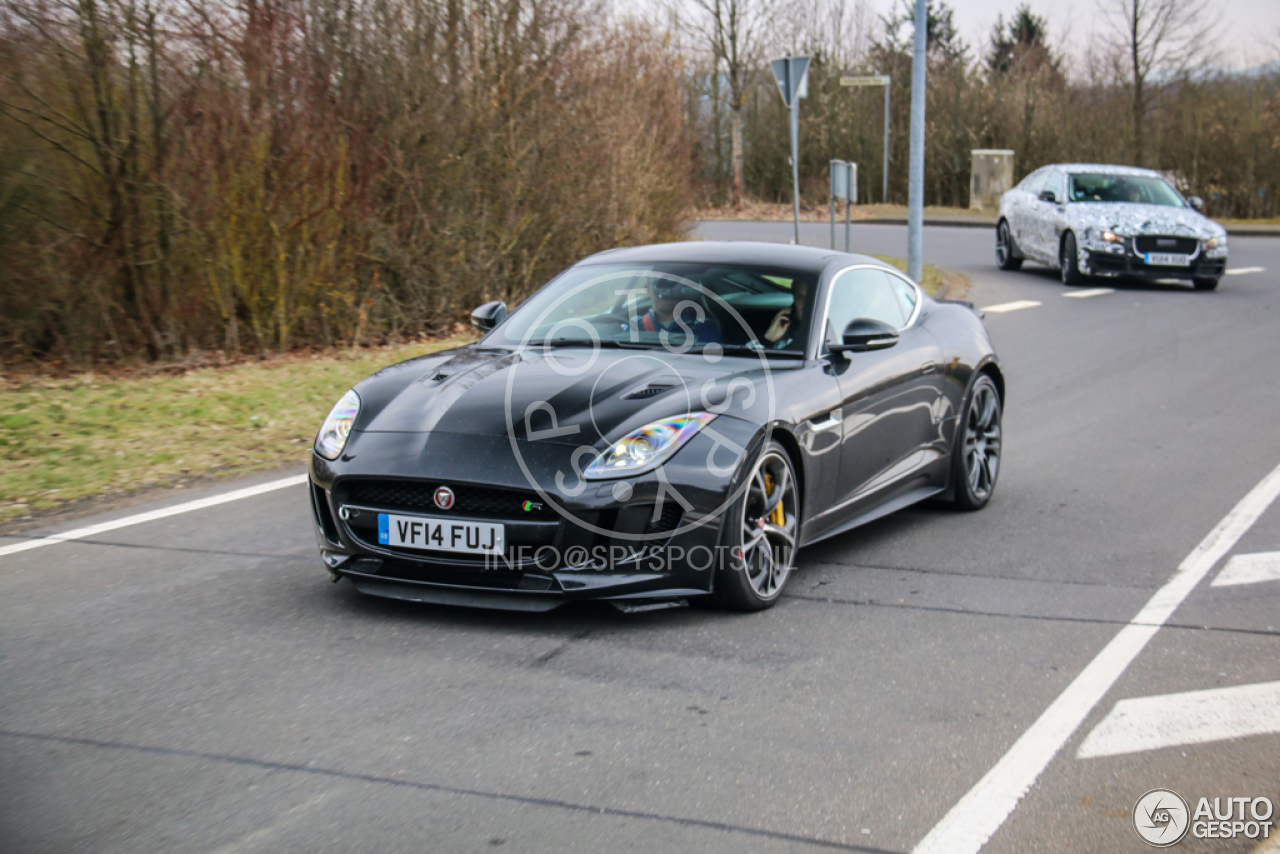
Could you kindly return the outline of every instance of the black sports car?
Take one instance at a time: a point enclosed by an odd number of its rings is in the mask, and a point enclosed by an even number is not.
[[[1001,455],[1002,370],[980,317],[970,304],[932,299],[897,271],[872,258],[805,247],[752,243],[691,242],[605,251],[570,267],[509,315],[498,301],[477,308],[471,320],[487,334],[476,344],[396,364],[362,381],[338,402],[317,435],[311,466],[311,495],[321,556],[335,581],[346,577],[365,593],[409,600],[540,611],[579,598],[604,599],[625,611],[672,607],[699,596],[730,609],[758,610],[776,603],[794,566],[796,549],[939,494],[970,510],[985,506],[995,486]]]

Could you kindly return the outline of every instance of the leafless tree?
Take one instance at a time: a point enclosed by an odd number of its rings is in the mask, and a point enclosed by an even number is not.
[[[765,50],[772,38],[771,28],[774,16],[774,0],[674,0],[676,13],[686,32],[695,39],[698,49],[710,54],[713,60],[713,74],[723,74],[727,84],[730,113],[732,176],[732,200],[735,207],[741,204],[743,188],[743,113],[753,82],[763,63]]]
[[[1205,61],[1212,55],[1217,39],[1217,21],[1212,0],[1099,0],[1100,12],[1107,25],[1105,40],[1123,62],[1123,75],[1127,77],[1131,96],[1132,154],[1135,165],[1142,165],[1145,155],[1145,120],[1150,105],[1152,80],[1181,75],[1198,63]]]

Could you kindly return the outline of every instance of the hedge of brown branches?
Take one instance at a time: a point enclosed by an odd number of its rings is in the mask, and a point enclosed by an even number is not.
[[[0,356],[72,363],[183,359],[200,350],[246,353],[373,340],[449,327],[485,299],[518,300],[568,263],[605,247],[670,239],[681,231],[691,160],[683,122],[681,63],[661,39],[637,28],[596,24],[595,9],[574,0],[195,0],[22,0],[8,5],[0,24]]]

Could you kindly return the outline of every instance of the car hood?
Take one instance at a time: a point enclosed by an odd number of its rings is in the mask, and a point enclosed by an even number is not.
[[[679,355],[663,351],[572,348],[512,351],[467,348],[407,362],[379,372],[355,387],[363,403],[355,428],[361,432],[450,433],[511,437],[515,439],[576,445],[614,441],[636,426],[677,414],[716,409],[734,417],[760,417],[754,410],[767,408],[769,371],[759,358],[725,357],[714,363],[698,354]]]
[[[1068,208],[1068,218],[1076,228],[1110,229],[1120,235],[1131,236],[1150,234],[1193,237],[1205,239],[1226,234],[1224,228],[1191,208],[1175,208],[1170,206],[1108,203],[1072,203]]]

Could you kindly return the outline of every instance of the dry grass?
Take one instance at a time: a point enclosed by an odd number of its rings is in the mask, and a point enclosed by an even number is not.
[[[690,218],[698,220],[745,221],[791,221],[794,216],[793,207],[789,204],[745,201],[739,208],[731,206],[700,208],[693,211]],[[872,204],[868,205],[853,205],[850,209],[850,220],[854,222],[878,219],[906,219],[907,207],[903,205]],[[926,220],[930,218],[956,219],[995,222],[996,211],[975,211],[964,208],[929,206],[924,209]],[[828,202],[801,207],[801,220],[805,222],[830,222],[830,210]],[[844,210],[841,206],[837,211],[837,223],[844,222]]]
[[[474,340],[468,335],[444,340],[378,348],[284,357],[223,368],[194,370],[177,375],[107,376],[90,373],[68,378],[28,377],[7,379],[2,391],[4,416],[0,416],[0,524],[88,496],[115,496],[171,484],[206,473],[237,474],[293,463],[304,464],[317,427],[338,397],[358,380],[386,365]]]

